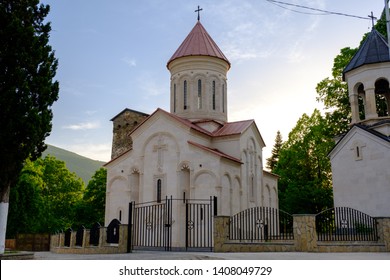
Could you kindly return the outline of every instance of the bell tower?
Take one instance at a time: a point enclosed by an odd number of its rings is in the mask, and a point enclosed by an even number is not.
[[[352,117],[351,125],[359,124],[374,128],[383,134],[388,135],[390,116],[390,89],[389,85],[390,77],[390,69],[389,48],[386,40],[374,27],[371,32],[361,46],[358,51],[344,70],[343,75],[344,80],[348,83],[349,99],[351,107]]]
[[[171,78],[170,95],[171,99],[170,106],[170,112],[180,117],[193,121],[201,121],[211,120],[223,123],[227,122],[227,73],[230,68],[230,63],[200,22],[198,14],[198,20],[194,27],[167,63],[167,67],[171,74]]]

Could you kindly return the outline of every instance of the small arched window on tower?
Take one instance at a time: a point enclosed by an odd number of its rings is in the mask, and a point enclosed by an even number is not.
[[[160,203],[161,203],[162,189],[161,191],[162,186],[162,182],[161,179],[158,179],[157,182],[157,187],[156,185],[157,189],[156,188],[157,196],[157,202]]]
[[[183,87],[183,96],[184,110],[188,109],[187,108],[187,82],[185,79]]]
[[[222,112],[225,112],[225,84],[223,84],[222,87]]]
[[[173,89],[173,111],[176,112],[176,84],[174,84]]]
[[[383,117],[390,116],[390,90],[389,83],[387,80],[383,79],[379,79],[379,80],[375,82],[375,89],[376,103],[377,113],[379,117]]]
[[[212,109],[215,110],[216,108],[216,83],[214,80],[212,83]]]
[[[198,109],[201,109],[202,107],[202,82],[200,78],[198,81],[198,103],[197,101],[198,105]]]

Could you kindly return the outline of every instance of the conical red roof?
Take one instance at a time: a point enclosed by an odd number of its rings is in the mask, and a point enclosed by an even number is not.
[[[209,56],[219,58],[227,62],[230,68],[230,63],[214,41],[202,25],[199,20],[194,27],[167,63],[167,66],[174,60],[181,57],[192,56]]]

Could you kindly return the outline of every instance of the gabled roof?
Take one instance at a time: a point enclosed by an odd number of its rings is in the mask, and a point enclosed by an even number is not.
[[[134,110],[127,108],[126,108],[112,118],[110,121],[114,121],[114,120],[125,112],[131,112],[135,113],[139,115],[142,115],[146,117],[150,115],[148,114]]]
[[[389,49],[388,44],[385,38],[375,29],[373,29],[362,44],[357,52],[346,67],[343,72],[343,78],[346,73],[363,65],[390,61],[389,54]]]
[[[217,149],[210,148],[206,146],[190,141],[186,141],[190,144],[201,149],[216,155],[235,162],[242,164],[242,161],[239,159],[231,156],[222,152]]]
[[[206,56],[215,57],[223,60],[228,63],[230,68],[230,63],[226,57],[219,48],[200,22],[199,20],[194,27],[176,51],[167,63],[167,66],[174,60],[181,57],[192,56]]]
[[[156,114],[157,112],[161,112],[174,119],[178,121],[186,126],[210,137],[230,136],[242,134],[255,120],[249,120],[234,122],[228,122],[222,125],[222,127],[214,132],[210,132],[198,125],[196,121],[194,122],[189,121],[188,119],[182,118],[174,114],[168,112],[160,108],[159,108],[154,112],[135,128],[133,132],[142,126],[143,122],[146,122],[150,118]]]
[[[137,130],[143,126],[143,124],[159,112],[164,114],[171,118],[192,129],[204,135],[212,138],[215,137],[230,136],[239,135],[245,132],[252,124],[256,125],[254,120],[249,120],[227,123],[223,124],[221,128],[216,131],[212,133],[201,127],[196,124],[198,122],[192,122],[186,119],[180,117],[174,114],[168,112],[160,108],[158,108],[157,110],[143,120],[131,133],[133,133]],[[221,152],[216,149],[210,148],[194,142],[188,141],[191,144],[218,155],[231,160],[242,163],[239,159],[228,155]],[[112,160],[105,165],[107,165],[112,162],[126,154],[132,149],[130,149]],[[264,142],[260,135],[261,140],[264,145]]]
[[[390,136],[387,136],[373,129],[364,125],[358,124],[354,124],[348,131],[341,136],[341,137],[329,152],[328,154],[328,158],[333,152],[343,140],[353,129],[360,129],[386,142],[390,143]]]

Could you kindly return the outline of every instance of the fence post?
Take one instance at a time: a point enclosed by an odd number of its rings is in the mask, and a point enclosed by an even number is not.
[[[213,204],[214,210],[214,216],[217,216],[218,214],[218,210],[217,205],[218,207],[217,202],[217,196],[214,196],[214,206]]]
[[[133,239],[132,232],[132,228],[133,206],[133,202],[131,202],[129,203],[128,218],[128,229],[127,246],[127,253],[131,253],[132,251],[132,237]]]
[[[383,242],[385,245],[386,251],[389,252],[390,252],[390,218],[384,218],[380,217],[382,218],[376,218],[378,227],[378,234],[379,242]]]
[[[293,215],[293,226],[294,236],[295,250],[302,252],[317,252],[317,235],[316,230],[315,215],[310,215],[306,214],[304,215]]]
[[[223,245],[228,241],[229,235],[229,225],[230,217],[228,216],[218,216],[214,217],[214,227],[213,231],[214,239],[214,252],[225,252],[224,247]]]

